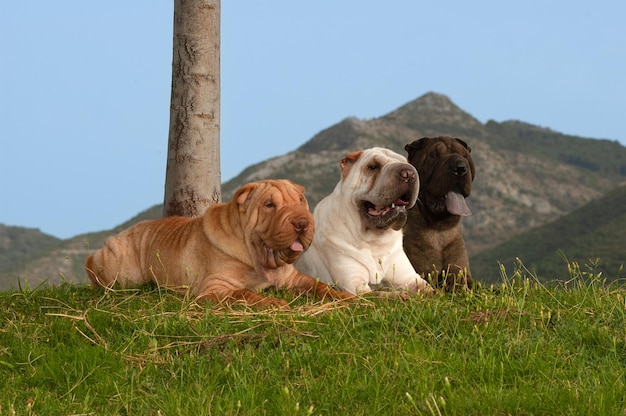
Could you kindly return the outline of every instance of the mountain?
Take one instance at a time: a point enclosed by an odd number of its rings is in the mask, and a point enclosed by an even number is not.
[[[626,179],[626,149],[615,141],[588,139],[560,134],[549,129],[517,121],[481,123],[458,107],[447,96],[429,93],[379,118],[368,120],[348,118],[321,132],[293,152],[253,165],[223,186],[224,198],[228,198],[241,183],[266,178],[289,178],[306,186],[307,197],[313,206],[332,189],[339,177],[339,161],[347,152],[373,146],[384,146],[403,154],[405,144],[424,136],[448,135],[463,138],[471,147],[477,171],[473,192],[467,202],[474,215],[463,220],[464,233],[470,254],[481,252],[529,229],[553,220],[599,197]]]
[[[405,155],[404,145],[424,136],[450,135],[461,138],[471,146],[477,172],[473,190],[467,203],[474,215],[463,219],[463,231],[471,258],[487,251],[534,228],[554,221],[599,198],[626,181],[626,148],[615,141],[591,139],[561,134],[550,129],[518,121],[511,121],[482,123],[456,105],[446,95],[428,93],[380,117],[366,120],[350,117],[320,132],[294,151],[250,166],[233,179],[223,184],[221,197],[228,201],[240,185],[249,181],[273,178],[288,178],[305,186],[306,194],[312,208],[333,189],[339,178],[339,161],[348,152],[374,146],[386,147]],[[104,239],[125,224],[111,231],[80,236],[61,242],[52,254],[29,264],[25,274],[31,279],[49,278],[52,283],[61,269],[65,278],[72,281],[85,281],[81,266],[88,247],[99,247]],[[0,279],[16,281],[16,274],[24,275],[24,268],[0,275]],[[147,210],[156,216],[160,215],[160,207]],[[135,220],[147,217],[140,214]]]

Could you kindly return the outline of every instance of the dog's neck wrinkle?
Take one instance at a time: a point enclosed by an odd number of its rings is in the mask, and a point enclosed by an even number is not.
[[[286,263],[280,267],[273,269],[265,268],[261,268],[258,272],[266,281],[272,284],[276,284],[278,287],[283,282],[287,280],[287,278],[297,273],[295,267],[291,264],[286,264]]]
[[[353,208],[357,206],[357,204],[352,202],[348,205],[351,209],[347,209],[341,203],[337,203],[336,199],[331,199],[330,211],[335,213],[342,224],[351,224],[356,219],[358,219],[359,226],[369,235],[370,229],[364,227],[361,217],[361,214],[358,208]],[[347,225],[346,229],[350,234],[351,239],[355,244],[364,237],[358,229]],[[346,238],[337,236],[340,239]]]
[[[221,227],[211,227],[211,221],[205,221],[204,226],[204,230],[207,237],[214,246],[227,248],[223,251],[229,256],[235,258],[241,262],[248,265],[254,269],[254,264],[248,251],[234,250],[230,250],[231,247],[239,247],[238,241],[245,241],[244,232],[238,208],[236,204],[227,203],[214,206],[210,215],[215,220],[219,221]],[[225,241],[234,241],[230,244],[224,244]]]
[[[286,263],[279,257],[279,253],[265,245],[262,241],[259,246],[252,249],[257,250],[259,254],[256,258],[254,268],[258,276],[267,282],[267,284],[278,284],[296,272],[293,264]]]

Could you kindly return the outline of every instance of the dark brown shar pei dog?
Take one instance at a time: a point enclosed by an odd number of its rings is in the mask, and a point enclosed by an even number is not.
[[[423,276],[428,276],[431,282],[450,291],[456,288],[469,288],[472,283],[468,256],[461,230],[461,218],[472,214],[464,201],[470,194],[475,172],[475,167],[471,155],[471,149],[465,142],[457,138],[444,137],[423,138],[406,145],[405,149],[408,153],[408,161],[417,169],[421,185],[417,203],[413,209],[408,211],[408,219],[404,229],[403,246],[415,269]]]
[[[309,210],[303,187],[286,180],[266,180],[247,184],[238,189],[230,202],[212,205],[201,218],[171,217],[141,222],[108,239],[102,248],[86,259],[85,268],[92,282],[98,286],[111,287],[117,282],[123,287],[154,281],[159,285],[183,293],[191,293],[199,301],[206,300],[229,303],[239,300],[258,308],[271,307],[287,308],[287,301],[263,296],[256,292],[272,286],[302,293],[309,293],[322,298],[344,299],[350,296],[297,271],[293,265],[300,255],[311,243],[314,231],[313,217]]]

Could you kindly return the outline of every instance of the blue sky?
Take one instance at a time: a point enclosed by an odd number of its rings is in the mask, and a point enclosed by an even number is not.
[[[475,1],[368,0],[266,1],[222,1],[221,28],[221,175],[226,181],[251,164],[292,151],[320,131],[347,117],[376,118],[430,91],[444,94],[480,121],[517,119],[577,136],[617,140],[626,145],[626,2],[621,0]],[[62,238],[111,228],[163,200],[171,77],[173,0],[142,0],[95,2],[72,0],[59,1],[2,1],[0,17],[0,223],[35,228]]]

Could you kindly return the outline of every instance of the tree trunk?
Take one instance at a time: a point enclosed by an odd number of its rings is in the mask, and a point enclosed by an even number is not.
[[[221,177],[219,159],[220,107],[220,0],[174,0],[173,56],[169,136],[163,216],[201,216],[211,204],[221,201]]]

